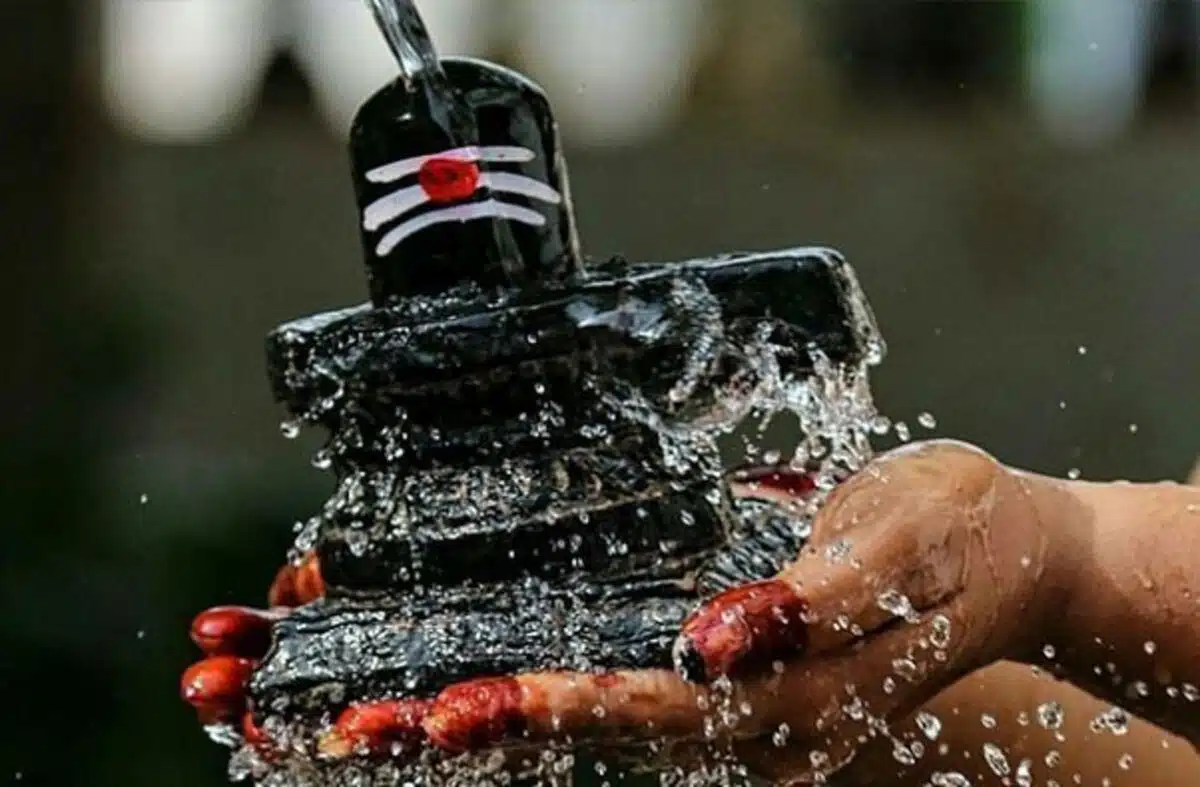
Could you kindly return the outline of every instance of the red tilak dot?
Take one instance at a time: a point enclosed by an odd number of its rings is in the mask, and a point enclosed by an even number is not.
[[[430,158],[421,166],[418,176],[419,184],[432,202],[439,203],[458,201],[470,197],[477,188],[480,174],[478,166],[474,162],[447,158]]]

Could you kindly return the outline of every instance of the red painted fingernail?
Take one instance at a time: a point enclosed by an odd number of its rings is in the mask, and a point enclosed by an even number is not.
[[[234,718],[243,711],[245,704],[245,691],[255,665],[254,660],[232,656],[214,656],[194,664],[185,671],[181,680],[181,695],[183,699],[197,709],[206,721],[226,720]]]
[[[306,554],[298,565],[289,564],[282,567],[277,573],[268,592],[268,604],[273,607],[293,607],[302,605],[325,595],[325,586],[320,570],[319,559],[314,551]]]
[[[190,632],[191,639],[208,655],[233,655],[258,658],[266,654],[271,642],[271,627],[279,614],[243,607],[230,606],[211,608],[199,614],[193,621]]]
[[[474,680],[449,687],[439,694],[424,722],[424,729],[433,743],[444,749],[459,752],[482,748],[522,734],[526,728],[522,689],[518,682],[510,677]]]
[[[715,597],[685,622],[676,654],[677,664],[690,680],[702,681],[759,667],[775,659],[802,652],[807,643],[807,629],[802,616],[808,607],[785,582],[769,580],[729,590]]]
[[[425,738],[422,723],[432,703],[428,700],[403,700],[389,700],[352,705],[341,714],[332,727],[318,742],[318,750],[323,756],[334,759],[341,759],[357,754],[395,754],[394,748],[413,749]]]

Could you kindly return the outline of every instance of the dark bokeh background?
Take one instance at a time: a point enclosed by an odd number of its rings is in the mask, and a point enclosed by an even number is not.
[[[4,252],[2,500],[7,522],[0,558],[0,683],[7,706],[0,743],[0,781],[53,785],[213,785],[223,783],[224,753],[206,741],[176,694],[177,674],[193,656],[185,630],[194,611],[217,602],[258,601],[290,538],[291,523],[314,509],[328,481],[306,465],[315,438],[285,442],[264,380],[261,336],[281,320],[363,299],[351,193],[341,145],[313,118],[304,81],[283,61],[272,71],[251,124],[223,142],[200,146],[151,146],[113,131],[96,97],[94,8],[58,0],[11,0],[0,5],[0,231]],[[937,432],[979,442],[1007,461],[1046,472],[1137,478],[1182,477],[1200,449],[1195,403],[1200,384],[1200,157],[1190,16],[1176,12],[1158,43],[1144,105],[1126,133],[1102,146],[1078,149],[1051,141],[1031,118],[1022,89],[1025,5],[1013,2],[817,4],[815,45],[775,54],[765,69],[746,56],[762,43],[753,14],[779,3],[743,1],[745,15],[715,14],[723,34],[703,67],[685,121],[667,134],[631,147],[573,150],[572,175],[583,236],[590,252],[654,260],[807,243],[834,245],[856,264],[892,351],[875,384],[883,412],[912,424],[923,410],[937,416]]]

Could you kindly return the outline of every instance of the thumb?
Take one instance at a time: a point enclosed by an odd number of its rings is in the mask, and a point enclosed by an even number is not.
[[[716,596],[685,622],[676,652],[678,664],[692,680],[710,680],[720,675],[740,676],[759,671],[778,660],[832,653],[904,619],[910,622],[960,596],[965,589],[976,535],[990,518],[997,478],[1005,471],[986,454],[958,444],[929,444],[884,458],[852,478],[832,496],[814,524],[814,542],[774,579],[737,588]]]

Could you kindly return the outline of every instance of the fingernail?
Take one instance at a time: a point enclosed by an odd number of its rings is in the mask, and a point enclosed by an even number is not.
[[[523,694],[519,683],[514,678],[490,678],[476,680],[451,686],[439,694],[424,721],[424,728],[433,744],[456,753],[486,747],[520,735],[525,731],[525,715],[523,709]]]
[[[675,653],[677,666],[688,680],[709,680],[715,677],[748,671],[777,659],[802,652],[807,643],[807,632],[803,617],[807,606],[785,582],[770,580],[732,589],[715,597],[685,622]]]
[[[255,665],[253,660],[232,656],[214,656],[194,664],[185,671],[181,680],[181,698],[196,708],[207,720],[225,720],[234,718],[243,711],[245,703],[245,691]]]
[[[342,712],[330,730],[318,742],[318,751],[322,756],[332,759],[342,759],[355,755],[381,754],[392,755],[397,753],[396,749],[412,749],[419,745],[423,738],[422,722],[428,712],[431,700],[389,700],[352,705]]]
[[[297,565],[289,564],[279,569],[268,591],[268,604],[273,607],[293,607],[300,606],[325,595],[325,586],[320,571],[319,559],[315,552],[308,552]]]
[[[271,642],[271,628],[278,615],[250,608],[229,606],[211,608],[199,614],[193,621],[190,632],[191,640],[208,655],[234,655],[253,658],[259,658],[266,654]]]

